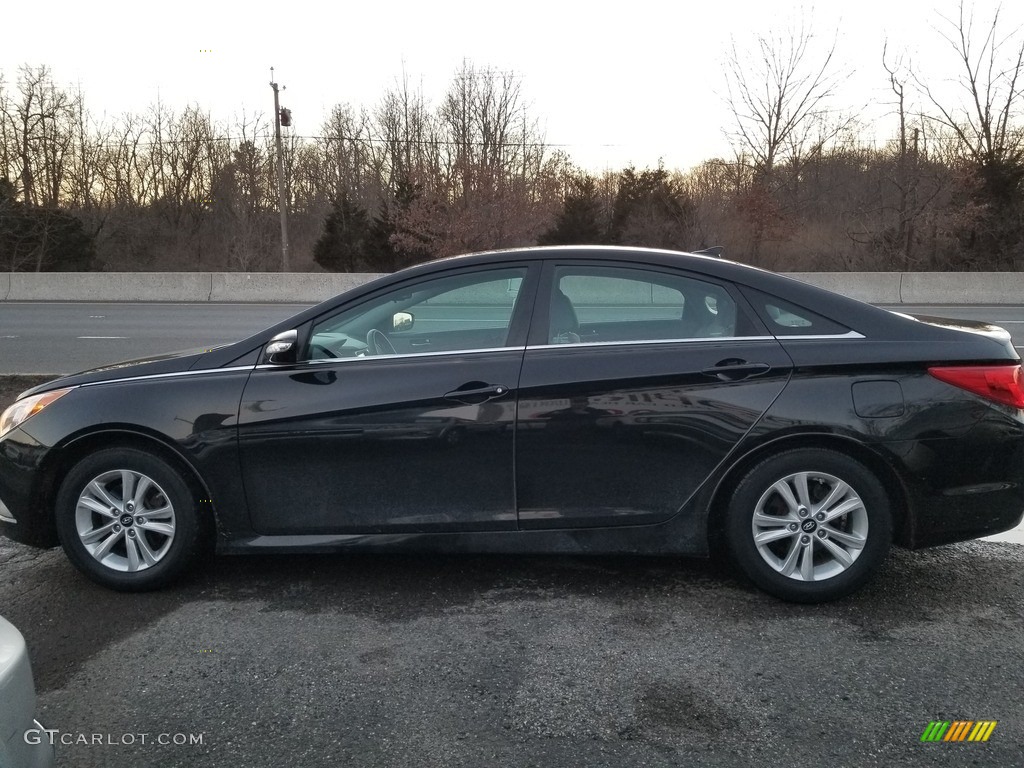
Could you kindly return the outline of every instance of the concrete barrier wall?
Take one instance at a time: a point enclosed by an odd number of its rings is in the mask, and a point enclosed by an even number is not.
[[[175,302],[233,302],[313,304],[380,276],[376,274],[317,273],[0,273],[0,301]],[[861,300],[883,304],[1024,304],[1024,273],[789,273],[791,277]]]
[[[380,274],[328,273],[212,273],[212,285],[208,300],[214,302],[293,303],[317,303],[376,278]]]
[[[905,273],[902,277],[901,295],[904,304],[961,304],[965,303],[988,304],[1024,304],[1024,275],[1017,273],[981,272],[977,273]]]
[[[211,284],[211,273],[72,273],[9,273],[10,285],[7,301],[107,301],[204,302],[209,300]]]
[[[912,303],[902,301],[901,295],[902,273],[869,272],[863,273],[828,273],[785,273],[790,277],[861,301],[882,304]]]

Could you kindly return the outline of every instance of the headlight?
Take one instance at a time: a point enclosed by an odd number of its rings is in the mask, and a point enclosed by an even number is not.
[[[5,410],[0,418],[0,438],[23,423],[31,417],[72,390],[74,388],[65,388],[50,391],[21,399]]]

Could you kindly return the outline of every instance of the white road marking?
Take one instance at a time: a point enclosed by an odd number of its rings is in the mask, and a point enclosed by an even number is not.
[[[78,339],[111,339],[115,340],[120,339],[126,339],[129,337],[119,336],[79,336]]]

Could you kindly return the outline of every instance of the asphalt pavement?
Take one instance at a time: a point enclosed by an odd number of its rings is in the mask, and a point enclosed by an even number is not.
[[[117,594],[95,586],[76,573],[59,551],[36,551],[0,540],[0,611],[25,632],[37,677],[41,722],[54,733],[61,765],[89,768],[200,766],[610,766],[694,766],[819,768],[823,766],[1024,766],[1024,547],[973,542],[914,553],[895,551],[875,583],[851,598],[821,607],[788,605],[753,589],[725,569],[702,561],[645,558],[264,556],[215,559],[173,589],[142,595]],[[921,734],[934,720],[993,720],[998,723],[987,743],[922,743]]]

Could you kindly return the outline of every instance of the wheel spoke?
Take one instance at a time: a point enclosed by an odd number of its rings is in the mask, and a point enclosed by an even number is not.
[[[101,501],[86,495],[83,495],[79,498],[78,505],[86,508],[93,512],[115,520],[118,516],[116,512],[111,512],[111,505],[104,504]]]
[[[866,537],[859,535],[837,530],[831,526],[821,526],[828,534],[829,538],[848,548],[858,550],[862,549],[866,543]]]
[[[156,555],[152,550],[145,538],[146,537],[139,532],[133,540],[139,550],[146,568],[147,567],[153,565],[159,560]]]
[[[778,528],[773,530],[761,532],[755,536],[755,544],[760,547],[775,541],[797,536],[799,532],[790,531],[786,528]]]
[[[814,538],[806,545],[801,545],[802,553],[800,565],[800,572],[802,580],[807,581],[813,581],[813,558]]]
[[[810,510],[811,506],[810,496],[808,484],[808,473],[798,473],[793,476],[793,482],[796,489],[800,504]]]
[[[148,531],[169,537],[173,536],[175,529],[174,525],[165,523],[155,523],[147,521],[146,523],[138,524],[137,523],[136,528],[141,530]]]
[[[847,499],[825,513],[825,520],[822,522],[829,522],[841,516],[863,508],[863,504],[859,497],[854,496]]]
[[[123,529],[120,531],[109,535],[96,550],[92,551],[93,558],[101,560],[107,556],[118,541],[126,535]]]
[[[781,566],[780,571],[783,575],[792,577],[797,567],[800,553],[802,549],[797,539],[794,538],[789,551]]]
[[[829,552],[842,566],[844,570],[853,564],[854,558],[847,551],[831,540],[827,539],[820,539],[819,543],[823,545]]]
[[[799,519],[792,513],[788,513],[784,516],[778,515],[768,515],[760,512],[756,512],[753,519],[754,524],[760,527],[783,527],[793,523],[798,523]]]
[[[147,492],[153,484],[150,478],[144,475],[139,477],[132,497],[136,510],[143,510],[143,503]]]
[[[142,514],[144,514],[147,519],[154,518],[165,519],[173,516],[173,507],[168,504],[157,509],[149,509],[143,510]]]
[[[113,532],[114,527],[118,524],[116,519],[104,525],[81,535],[81,539],[84,544],[88,545],[92,544]]]
[[[134,498],[134,490],[137,479],[137,475],[129,470],[121,470],[120,475],[121,475],[122,487],[121,494],[122,502],[130,500]]]
[[[777,482],[772,486],[772,490],[779,494],[786,504],[790,514],[795,515],[800,503],[797,500],[789,483],[785,479]]]
[[[845,482],[838,480],[833,487],[825,499],[811,510],[814,514],[820,511],[828,511],[831,506],[842,500],[850,489]]]
[[[126,536],[125,539],[128,564],[128,572],[134,572],[139,570],[141,562],[136,538]]]
[[[87,491],[91,493],[107,505],[107,509],[114,508],[119,510],[122,509],[122,502],[113,498],[108,492],[104,486],[100,484],[97,480],[93,480],[87,487]]]

